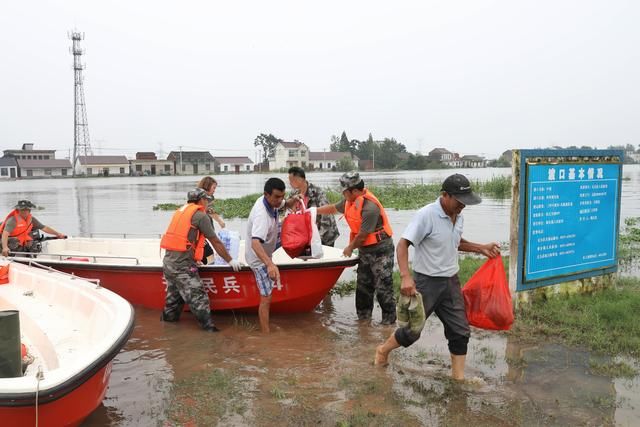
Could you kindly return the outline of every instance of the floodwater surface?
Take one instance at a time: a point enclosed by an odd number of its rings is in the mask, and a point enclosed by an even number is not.
[[[259,333],[255,314],[214,313],[214,319],[222,331],[214,334],[201,331],[189,312],[177,324],[160,322],[158,311],[136,307],[136,326],[129,342],[115,359],[109,388],[102,404],[83,424],[89,426],[242,425],[345,425],[430,425],[510,426],[515,425],[636,425],[640,415],[640,377],[621,379],[591,373],[592,362],[608,358],[554,343],[541,341],[522,343],[503,333],[473,330],[467,358],[467,384],[449,381],[450,358],[439,320],[433,315],[416,345],[393,352],[388,368],[372,366],[374,350],[394,329],[380,324],[380,309],[375,307],[373,323],[360,323],[355,316],[353,296],[333,296],[329,296],[311,313],[272,316],[273,333],[267,337]],[[168,223],[172,212],[152,211],[152,205],[164,202],[180,202],[199,177],[139,177],[17,181],[0,183],[0,207],[8,212],[18,199],[29,199],[45,208],[32,213],[43,222],[66,234],[117,233],[160,235]],[[465,238],[474,241],[508,241],[510,200],[489,200],[465,210]],[[260,192],[266,175],[219,175],[217,197],[225,198]],[[365,181],[377,184],[439,182],[454,170],[363,174]],[[640,166],[624,166],[621,216],[640,216]],[[415,211],[392,211],[388,212],[397,237],[406,226]],[[477,180],[510,173],[510,169],[476,169],[459,171]],[[336,185],[339,173],[313,173],[308,180],[323,187]],[[237,219],[228,221],[228,228],[242,232],[247,221]],[[348,234],[345,223],[341,222],[342,235],[336,246],[345,246]],[[629,364],[640,370],[637,360],[624,360]]]

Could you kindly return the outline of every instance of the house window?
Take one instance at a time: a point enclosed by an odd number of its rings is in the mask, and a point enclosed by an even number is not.
[[[92,175],[92,168],[87,168],[87,173],[88,175]]]
[[[49,155],[46,155],[42,157],[47,160],[51,158],[50,157]]]
[[[246,171],[250,171],[250,165],[246,165]]]
[[[228,165],[225,165],[224,167],[224,171],[227,172],[228,170]]]
[[[319,169],[323,169],[323,163],[321,163],[323,162],[319,163]]]
[[[43,159],[43,156],[42,155],[38,155],[38,159],[41,160]]]
[[[61,169],[61,172],[62,176],[67,176],[68,170],[66,168],[62,168],[64,169]]]
[[[212,170],[210,168],[210,163],[206,163],[205,165],[205,169],[208,171]]]
[[[140,164],[136,165],[135,168],[136,172],[142,172],[142,165]]]
[[[25,172],[27,172],[27,176],[30,177],[34,176],[33,175],[33,170],[30,170],[30,169]]]
[[[306,154],[306,150],[301,150],[300,152],[300,156],[304,157]]]
[[[164,165],[164,171],[166,172],[170,172],[171,170],[171,166],[169,165]]]
[[[298,153],[298,151],[296,150],[289,150],[289,155],[290,159],[292,157],[297,157]]]
[[[185,172],[186,170],[186,165],[184,164],[182,164],[182,172]]]
[[[51,176],[52,174],[52,169],[50,168],[45,168],[44,170],[44,174],[47,176]]]
[[[120,170],[120,174],[124,174],[125,172],[125,168],[121,167]]]
[[[8,168],[1,168],[0,171],[0,176],[8,176]]]

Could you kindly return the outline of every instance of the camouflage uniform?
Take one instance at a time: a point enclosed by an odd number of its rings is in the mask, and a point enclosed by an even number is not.
[[[333,246],[335,242],[340,234],[335,219],[333,215],[317,215],[316,223],[320,234],[322,244],[328,246]],[[308,184],[306,195],[308,198],[307,207],[318,207],[330,204],[323,190],[308,182],[306,183]],[[301,193],[296,189],[291,195],[293,196]]]
[[[359,248],[359,263],[357,269],[356,308],[358,319],[371,319],[374,303],[374,292],[382,311],[382,324],[393,324],[396,320],[396,304],[394,295],[392,274],[394,265],[394,246],[392,238],[388,238],[375,245]]]
[[[211,317],[209,303],[209,299],[204,289],[203,284],[198,273],[198,268],[195,263],[186,268],[182,267],[177,267],[174,263],[165,261],[163,264],[163,271],[167,286],[165,305],[162,316],[162,320],[169,321],[178,321],[183,309],[185,302],[188,302],[190,310],[196,318],[204,330],[211,330],[214,328],[214,323]]]

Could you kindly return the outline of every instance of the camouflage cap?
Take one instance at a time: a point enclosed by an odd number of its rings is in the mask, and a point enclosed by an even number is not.
[[[14,208],[19,210],[26,209],[32,209],[36,208],[36,205],[35,205],[31,202],[28,200],[21,200],[19,201],[18,201]]]
[[[195,188],[191,190],[187,193],[188,202],[196,202],[203,198],[204,198],[209,201],[213,200],[213,197],[208,194],[204,189],[200,188]]]
[[[340,183],[341,191],[347,190],[355,187],[360,184],[362,181],[358,171],[351,171],[349,172],[345,172],[339,179]]]

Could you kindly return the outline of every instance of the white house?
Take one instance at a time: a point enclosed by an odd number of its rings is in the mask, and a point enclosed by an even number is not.
[[[157,159],[156,153],[150,152],[136,152],[136,160],[130,160],[130,172],[132,176],[163,175],[174,175],[174,161]]]
[[[338,161],[344,158],[350,158],[356,166],[359,160],[356,156],[352,156],[350,152],[309,152],[309,168],[316,170],[332,170],[332,168],[336,167]]]
[[[13,179],[18,177],[18,167],[16,159],[13,157],[9,156],[0,158],[0,179]]]
[[[32,160],[26,159],[17,159],[18,169],[18,173],[21,178],[27,178],[60,177],[72,176],[72,167],[71,162],[67,159]]]
[[[215,157],[216,172],[225,173],[239,173],[243,172],[245,173],[253,171],[254,162],[247,157]]]
[[[298,166],[306,169],[309,162],[309,150],[306,144],[298,141],[293,142],[282,142],[277,144],[274,150],[273,156],[269,157],[269,169],[274,170],[287,169],[293,166]]]
[[[484,158],[480,156],[474,155],[465,155],[461,157],[462,167],[467,168],[481,168],[486,166],[486,162]]]
[[[462,167],[462,162],[457,153],[450,152],[450,151],[444,148],[435,148],[429,152],[428,157],[431,160],[440,162],[447,166],[452,167]]]
[[[122,176],[129,175],[129,161],[125,156],[119,155],[114,156],[104,155],[98,155],[94,156],[79,156],[79,160],[76,166],[76,173],[80,175],[91,176]]]
[[[173,161],[176,175],[185,175],[206,174],[213,173],[215,169],[215,160],[209,151],[171,151],[167,157],[167,160]]]

